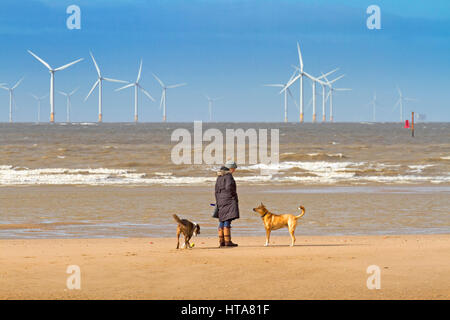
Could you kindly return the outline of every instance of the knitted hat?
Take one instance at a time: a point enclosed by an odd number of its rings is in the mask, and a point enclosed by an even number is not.
[[[224,166],[230,169],[232,168],[236,169],[237,168],[237,164],[232,160],[228,160],[225,164]]]

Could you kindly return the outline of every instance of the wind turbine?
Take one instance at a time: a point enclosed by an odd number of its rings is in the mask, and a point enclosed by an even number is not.
[[[373,122],[376,122],[376,108],[378,105],[377,100],[377,96],[375,91],[372,100],[367,104],[372,106],[372,118]]]
[[[46,67],[47,67],[50,73],[50,95],[49,93],[50,99],[50,123],[54,123],[55,108],[54,107],[54,76],[55,72],[63,70],[83,60],[84,58],[79,59],[67,64],[60,67],[54,69],[46,62],[35,54],[29,50],[26,50],[34,57]]]
[[[41,101],[47,97],[49,95],[47,95],[40,97],[37,96],[33,94],[30,95],[33,97],[36,101],[37,99],[38,105],[38,109],[37,122],[40,123],[41,104]]]
[[[14,91],[20,84],[24,78],[21,78],[15,85],[9,88],[4,86],[4,84],[1,84],[0,87],[2,89],[9,91],[9,122],[12,123],[13,121],[12,119],[13,101],[15,105],[14,95]]]
[[[326,99],[327,101],[329,97],[330,99],[330,122],[332,122],[334,121],[333,110],[333,99],[332,101],[333,92],[342,91],[350,91],[353,89],[343,88],[335,88],[331,85],[335,82],[340,79],[344,77],[346,75],[342,75],[338,77],[331,81],[328,81],[327,77],[324,77],[326,81],[326,83],[329,88],[329,92],[327,97]]]
[[[304,105],[303,84],[303,77],[305,76],[312,80],[312,81],[316,81],[320,82],[320,80],[315,78],[309,74],[304,71],[304,67],[300,46],[298,42],[297,43],[297,47],[299,62],[299,67],[296,67],[299,73],[298,74],[295,78],[291,79],[291,81],[285,86],[287,87],[282,89],[280,93],[284,91],[294,83],[298,78],[300,82],[300,123],[303,123],[304,119],[304,111],[303,109]],[[315,91],[315,86],[313,86],[313,90]]]
[[[211,98],[207,95],[205,95],[206,99],[208,100],[209,114],[209,120],[211,123],[212,119],[212,112],[213,102],[223,99],[222,97],[216,98]]]
[[[162,81],[160,78],[158,78],[154,73],[153,75],[157,81],[158,81],[162,88],[162,92],[160,104],[160,108],[163,107],[163,122],[166,122],[166,90],[169,89],[175,88],[187,85],[186,83],[182,83],[173,85],[166,86]]]
[[[135,82],[131,83],[128,84],[122,87],[115,90],[115,91],[119,91],[134,86],[135,99],[134,100],[134,120],[137,124],[138,120],[138,89],[140,89],[147,97],[153,101],[155,101],[154,99],[139,83],[142,71],[142,61],[141,59],[139,69],[137,77]]]
[[[96,69],[98,77],[97,81],[95,82],[90,91],[84,100],[84,101],[88,101],[87,100],[96,87],[98,86],[99,90],[99,95],[98,100],[99,98],[98,105],[98,122],[102,122],[102,81],[104,80],[109,82],[126,83],[128,82],[126,81],[109,78],[103,77],[101,73],[100,69],[92,53],[90,51],[90,54]]]
[[[417,101],[416,99],[408,98],[403,97],[403,95],[399,87],[397,85],[397,89],[399,94],[399,99],[397,102],[394,106],[394,110],[399,104],[400,108],[400,122],[403,122],[403,102],[406,101]]]
[[[326,120],[326,85],[328,84],[322,81],[320,82],[322,89],[322,122],[323,124]],[[317,79],[321,79],[325,78],[340,69],[338,68],[335,69],[325,74],[321,73],[323,74]]]
[[[68,123],[70,122],[70,118],[71,100],[71,96],[80,88],[77,88],[72,91],[73,92],[68,93],[61,91],[57,91],[61,94],[65,96],[66,96],[67,101],[66,104],[67,111],[66,112],[66,122]]]
[[[267,84],[263,86],[278,87],[282,88],[282,89],[279,94],[283,93],[284,91],[284,122],[287,123],[288,121],[288,101],[287,97],[288,93],[289,95],[293,100],[295,104],[295,102],[294,98],[289,88],[289,87],[295,82],[291,80],[295,77],[296,72],[295,70],[291,77],[286,84]]]

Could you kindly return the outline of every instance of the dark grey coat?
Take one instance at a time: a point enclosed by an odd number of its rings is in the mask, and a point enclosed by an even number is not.
[[[229,171],[220,171],[216,181],[215,188],[216,206],[218,207],[219,217],[219,221],[233,220],[239,218],[239,213],[238,198],[236,190],[236,184],[234,179],[232,175]]]

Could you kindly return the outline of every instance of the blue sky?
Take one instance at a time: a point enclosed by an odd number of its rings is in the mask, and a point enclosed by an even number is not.
[[[55,0],[15,1],[5,0],[0,13],[0,82],[12,84],[23,76],[27,77],[16,91],[17,110],[14,121],[35,121],[37,105],[28,93],[43,95],[49,92],[49,74],[45,68],[25,51],[30,49],[55,67],[83,57],[85,61],[56,74],[56,89],[66,91],[81,87],[73,98],[72,121],[97,121],[97,91],[84,103],[85,97],[97,77],[88,53],[91,49],[105,76],[130,81],[136,78],[140,58],[144,61],[142,84],[157,101],[153,102],[140,94],[140,121],[161,121],[162,114],[158,107],[161,91],[151,72],[155,73],[168,84],[187,82],[188,86],[167,91],[168,121],[208,120],[208,106],[204,94],[224,98],[215,103],[214,118],[219,121],[283,121],[283,100],[276,90],[261,85],[287,81],[293,70],[291,65],[297,63],[296,42],[300,41],[306,72],[316,75],[340,66],[339,74],[347,75],[335,85],[354,89],[334,96],[335,121],[366,121],[371,119],[371,110],[368,105],[375,90],[380,104],[377,121],[398,121],[399,114],[392,109],[397,99],[396,84],[406,95],[419,101],[406,104],[406,109],[426,114],[429,121],[450,121],[450,60],[450,2],[442,0],[426,1],[386,1],[266,0],[230,1],[216,0],[128,1],[124,0],[74,1]],[[103,121],[133,121],[133,90],[114,91],[118,84],[104,83]],[[367,30],[366,25],[366,8],[372,4],[380,5],[382,30]],[[74,3],[81,8],[81,30],[68,30],[66,26],[66,7]],[[0,90],[0,121],[8,121],[8,92]],[[56,93],[56,121],[65,121],[65,98]],[[293,102],[289,101],[289,121],[297,121],[299,112]],[[311,99],[311,87],[308,81],[305,85],[305,104]],[[47,120],[49,107],[45,100],[42,118]],[[311,121],[311,106],[305,112],[306,121]],[[294,85],[293,92],[298,101],[298,85]],[[322,117],[318,102],[318,118]]]

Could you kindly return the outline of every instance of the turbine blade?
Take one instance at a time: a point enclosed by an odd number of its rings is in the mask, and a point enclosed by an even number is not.
[[[285,89],[290,87],[294,82],[295,84],[295,81],[301,77],[302,77],[302,74],[301,73],[299,74],[290,81],[284,86],[286,88],[283,88],[280,92],[280,93],[284,92]]]
[[[24,77],[22,77],[11,89],[13,90],[19,86],[22,81],[23,81]]]
[[[296,100],[293,96],[290,89],[288,88],[287,87],[287,91],[289,95],[293,101],[294,103],[297,107],[298,109],[299,107],[297,103]]]
[[[285,85],[281,84],[266,84],[262,86],[275,87],[285,87]]]
[[[138,86],[147,97],[153,101],[155,101],[155,100],[143,87],[139,86]]]
[[[338,77],[333,80],[332,80],[327,83],[331,84],[341,79],[345,76],[345,75],[345,74]]]
[[[163,109],[162,108],[164,97],[164,92],[161,96],[159,107],[159,110]]]
[[[70,96],[71,96],[78,91],[79,87],[78,87],[72,91],[69,95]]]
[[[143,63],[141,58],[139,70],[137,78],[136,83],[139,82],[141,75],[142,69],[142,65]]]
[[[303,62],[300,46],[298,42],[297,43],[298,54],[300,66],[300,71],[303,71]]]
[[[134,83],[129,83],[129,84],[115,90],[115,91],[119,91],[133,86],[136,84]]]
[[[84,58],[80,58],[82,59],[79,59],[75,61],[72,62],[60,67],[55,69],[54,71],[58,71],[63,70],[83,60],[84,60]]]
[[[322,73],[322,76],[321,76],[316,79],[320,79],[325,78],[326,80],[326,77],[339,70],[339,68],[337,68],[325,74]]]
[[[185,86],[188,84],[186,83],[181,83],[179,84],[178,84],[167,86],[167,88],[175,88],[183,86]]]
[[[129,83],[126,81],[120,80],[109,78],[103,78],[103,80],[111,82],[122,83]]]
[[[335,88],[332,90],[339,91],[352,91],[352,89],[348,88]]]
[[[97,86],[99,84],[100,80],[99,78],[94,84],[88,94],[84,100],[84,101],[88,101],[87,100],[91,94]]]
[[[159,79],[153,72],[152,74],[157,81],[158,81],[162,88],[163,87],[164,89],[165,86],[161,79]]]
[[[91,51],[90,54],[90,55],[94,63],[95,67],[97,71],[98,77],[101,77],[101,74],[98,64],[97,64],[95,59]]]
[[[35,95],[31,93],[30,94],[34,99],[39,100],[39,98]]]
[[[52,69],[49,64],[35,54],[29,50],[27,50],[30,54],[43,64],[50,70],[52,70]]]

